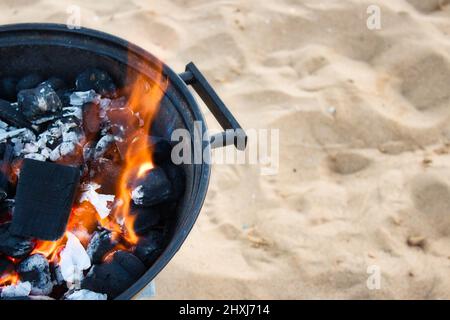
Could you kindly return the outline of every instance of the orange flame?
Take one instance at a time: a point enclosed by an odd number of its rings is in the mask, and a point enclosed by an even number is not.
[[[167,81],[163,81],[162,65],[154,84],[152,87],[144,76],[138,76],[133,85],[130,97],[128,101],[128,106],[134,113],[139,115],[143,121],[143,127],[137,130],[130,139],[126,147],[125,162],[118,184],[116,199],[116,205],[113,210],[113,214],[117,221],[123,221],[123,225],[125,230],[125,239],[131,244],[137,244],[138,238],[133,229],[134,217],[130,214],[131,200],[131,196],[133,184],[136,180],[154,167],[152,159],[152,152],[148,137],[154,117],[157,113],[159,106],[161,100],[167,87]]]
[[[15,272],[2,276],[0,276],[0,286],[14,285],[18,283],[19,279],[19,275]]]

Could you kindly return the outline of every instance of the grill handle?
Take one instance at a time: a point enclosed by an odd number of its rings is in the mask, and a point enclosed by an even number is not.
[[[226,131],[216,134],[211,137],[211,147],[216,148],[234,144],[237,149],[242,151],[246,149],[247,141],[247,136],[243,129],[211,86],[203,75],[198,69],[192,61],[186,67],[186,71],[178,75],[187,85],[191,85],[195,91],[200,97],[222,127]]]

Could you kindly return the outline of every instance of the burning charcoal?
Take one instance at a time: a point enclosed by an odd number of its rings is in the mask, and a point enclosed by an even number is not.
[[[34,248],[34,243],[31,238],[19,236],[15,235],[10,232],[10,223],[6,223],[1,225],[0,226],[0,252],[6,255],[11,257],[20,259],[25,257],[29,255]]]
[[[3,299],[16,298],[24,298],[28,296],[31,292],[32,286],[30,282],[19,282],[18,284],[12,285],[7,286],[1,289],[1,298]]]
[[[87,248],[87,252],[93,264],[100,264],[105,256],[118,244],[117,237],[118,239],[118,234],[112,232],[106,229],[101,229],[103,230],[96,231],[93,235],[91,239]]]
[[[135,205],[140,206],[147,207],[152,206],[165,201],[169,200],[172,194],[172,188],[171,183],[167,177],[163,169],[159,168],[154,168],[149,171],[145,177],[133,183],[134,187],[132,193],[132,198]]]
[[[64,297],[64,300],[107,300],[107,295],[94,292],[89,290],[83,289],[79,290],[71,290],[66,293]]]
[[[13,273],[15,270],[14,264],[8,259],[0,256],[0,280],[6,275]]]
[[[17,108],[8,102],[0,99],[0,119],[5,122],[12,126],[20,128],[31,128],[31,124],[30,123]]]
[[[83,106],[83,117],[82,115],[83,123],[83,128],[87,138],[89,140],[93,139],[97,134],[100,130],[101,121],[100,116],[100,108],[99,104],[93,103],[88,103]]]
[[[81,285],[82,289],[87,289],[92,291],[106,294],[110,298],[114,298],[126,290],[132,285],[145,273],[146,269],[142,262],[135,256],[129,252],[121,251],[117,251],[113,254],[109,255],[104,263],[100,265],[94,265],[90,270]]]
[[[65,247],[62,251],[60,255],[61,259],[59,264],[61,269],[61,273],[63,277],[67,282],[72,284],[77,283],[82,279],[83,275],[83,271],[88,269],[91,265],[90,259],[83,246],[80,242],[78,238],[70,232],[66,232],[68,239]]]
[[[94,159],[97,159],[101,157],[107,152],[109,148],[111,148],[115,141],[114,136],[110,135],[105,135],[100,139],[95,147],[94,155]]]
[[[31,120],[35,120],[41,115],[49,112],[53,113],[61,109],[62,107],[61,101],[56,93],[50,86],[45,84],[42,84],[37,87],[38,88],[32,89],[23,90],[18,93],[18,102],[19,108],[23,113],[27,119]]]
[[[99,158],[94,160],[91,166],[91,176],[92,180],[102,184],[101,185],[97,192],[104,194],[116,194],[116,188],[117,182],[120,177],[121,171],[121,166],[111,160],[103,158]]]
[[[79,183],[79,169],[47,162],[42,162],[29,159],[25,159],[20,174],[15,200],[16,204],[11,227],[11,232],[17,235],[33,237],[44,240],[54,240],[58,239],[63,235],[67,223],[74,199],[75,193]]]
[[[41,254],[33,254],[21,262],[18,266],[17,270],[20,278],[23,283],[27,281],[31,283],[31,295],[49,295],[53,288],[53,284],[51,278],[49,264],[48,260]]]
[[[156,259],[160,256],[164,242],[164,235],[162,230],[152,230],[144,237],[139,238],[138,243],[135,248],[134,253],[148,268],[156,261]]]
[[[11,77],[5,77],[0,80],[0,98],[10,101],[15,101],[16,97],[16,89],[17,81],[15,78]]]
[[[4,144],[4,149],[2,161],[0,163],[0,201],[3,201],[8,196],[9,188],[9,176],[11,172],[11,166],[14,156],[14,151],[12,146],[8,143],[9,144]]]
[[[46,85],[52,88],[55,92],[58,91],[62,90],[67,87],[66,86],[65,82],[61,79],[56,77],[52,77],[47,80],[41,83],[41,85]]]
[[[104,71],[99,69],[93,68],[94,69],[89,69],[80,74],[76,79],[76,90],[83,91],[94,90],[101,95],[110,98],[115,96],[116,92],[116,87],[112,79],[108,73]]]
[[[23,90],[35,88],[37,86],[44,80],[40,75],[36,74],[31,74],[29,75],[24,77],[19,80],[16,87],[16,92],[19,92]]]
[[[63,108],[68,107],[71,105],[70,100],[71,94],[72,96],[72,91],[64,90],[57,90],[56,92],[61,102]]]
[[[147,234],[151,230],[158,226],[161,220],[161,210],[163,210],[163,206],[156,206],[147,208],[139,207],[132,207],[132,214],[135,218],[133,226],[134,231],[138,236],[142,236]]]
[[[14,206],[14,199],[5,199],[4,201],[0,203],[0,225],[5,223],[11,221],[12,213]]]
[[[84,201],[88,201],[95,207],[97,212],[102,219],[106,218],[109,214],[111,210],[108,206],[108,202],[113,202],[115,198],[115,195],[110,195],[100,194],[95,191],[100,188],[100,185],[93,183],[83,185],[83,192],[80,198],[80,203]]]
[[[110,108],[107,112],[107,117],[111,125],[111,130],[113,134],[117,137],[123,138],[129,137],[133,133],[139,128],[139,121],[138,117],[134,114],[132,110],[128,108]]]

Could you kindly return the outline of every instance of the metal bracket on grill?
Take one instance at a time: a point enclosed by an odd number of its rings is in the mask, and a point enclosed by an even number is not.
[[[217,120],[221,126],[225,131],[211,137],[211,147],[216,148],[234,144],[238,150],[245,150],[247,143],[247,136],[243,129],[208,82],[192,61],[186,67],[186,71],[178,76],[188,85],[191,85]]]

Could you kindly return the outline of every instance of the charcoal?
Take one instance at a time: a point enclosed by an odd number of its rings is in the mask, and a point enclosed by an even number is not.
[[[4,149],[2,159],[0,163],[0,201],[3,201],[8,196],[9,188],[9,176],[11,172],[11,166],[14,156],[14,150],[13,146],[9,143],[5,143],[4,145],[3,143]]]
[[[185,190],[185,185],[186,181],[185,173],[182,167],[178,165],[176,165],[169,161],[168,161],[162,165],[162,167],[170,181],[171,181],[173,194],[172,195],[173,199],[176,200],[178,199],[184,194]]]
[[[64,233],[71,210],[75,195],[79,182],[80,169],[47,162],[42,162],[29,159],[25,159],[23,162],[16,193],[14,214],[11,226],[11,232],[17,235],[28,236],[44,240],[55,240],[60,238]]]
[[[158,205],[160,206],[156,206],[147,208],[143,207],[135,207],[135,206],[131,208],[131,213],[135,218],[133,226],[135,233],[139,236],[143,236],[147,234],[151,230],[159,226],[161,219],[162,212],[164,211],[164,206]]]
[[[87,274],[81,285],[82,289],[86,289],[100,293],[107,294],[108,298],[114,298],[123,292],[136,282],[146,271],[145,265],[135,256],[131,253],[123,251],[117,251],[113,254],[109,255],[104,263],[99,265],[94,265]]]
[[[118,240],[118,234],[112,232],[106,229],[101,229],[103,230],[96,231],[93,235],[88,245],[87,249],[87,253],[91,260],[92,264],[100,264],[103,260],[103,259],[109,252],[115,248],[118,243],[117,238]]]
[[[20,79],[17,84],[16,88],[16,92],[19,92],[23,90],[35,88],[37,86],[44,80],[40,75],[36,74],[30,74]]]
[[[99,104],[93,103],[88,103],[83,106],[83,127],[87,140],[89,141],[95,138],[99,132],[101,123],[100,114],[100,108]]]
[[[0,120],[1,120],[14,127],[21,128],[32,128],[31,124],[17,108],[7,101],[3,100],[0,99]]]
[[[108,73],[99,69],[93,68],[85,71],[79,75],[76,79],[76,89],[79,91],[83,91],[94,90],[101,95],[110,98],[116,96],[116,87],[112,79]]]
[[[93,181],[97,182],[100,186],[98,192],[102,194],[116,194],[116,190],[117,182],[120,177],[121,171],[121,166],[115,162],[109,159],[103,158],[98,158],[92,162],[91,167],[91,175]]]
[[[29,89],[23,90],[18,93],[18,102],[19,108],[23,113],[28,120],[34,120],[38,118],[44,114],[56,112],[62,108],[62,104],[56,92],[52,89],[50,85],[42,84],[34,89]]]
[[[81,106],[87,103],[94,102],[97,100],[97,95],[95,91],[94,90],[90,90],[88,91],[80,91],[71,93],[70,98],[70,105],[77,106]]]
[[[155,164],[160,165],[164,164],[170,160],[172,147],[169,141],[163,138],[155,136],[149,136],[149,144],[152,150],[152,157]]]
[[[59,286],[65,286],[66,284],[66,282],[62,274],[60,265],[56,263],[50,262],[52,263],[49,263],[51,278],[54,285]]]
[[[33,250],[35,245],[31,238],[19,236],[12,234],[9,229],[10,227],[10,223],[6,223],[1,225],[0,226],[0,253],[2,253],[9,257],[21,259],[29,255]]]
[[[133,182],[133,188],[132,195],[133,203],[137,206],[147,207],[155,205],[166,201],[171,199],[172,193],[172,186],[170,181],[162,168],[157,167],[150,170],[144,177]]]
[[[133,253],[149,268],[156,260],[160,256],[164,242],[164,234],[162,230],[155,229],[150,231],[145,237],[140,237],[138,242],[135,248]]]
[[[114,136],[117,137],[116,142],[115,142],[118,148],[123,160],[125,157],[127,147],[130,143],[129,139],[134,138],[134,134],[139,128],[139,121],[138,117],[134,114],[132,110],[128,108],[111,108],[107,110],[106,114],[111,126],[111,131]]]
[[[15,101],[16,99],[16,93],[17,79],[16,79],[12,77],[5,77],[0,80],[0,98],[10,101]]]
[[[8,275],[15,271],[15,268],[13,263],[8,259],[0,256],[0,280],[6,275]]]
[[[46,85],[51,87],[55,92],[63,90],[66,88],[66,84],[65,84],[64,80],[61,79],[56,77],[52,77],[48,79],[40,84],[41,85]]]
[[[17,271],[22,282],[31,282],[31,295],[49,295],[53,288],[53,284],[51,278],[49,263],[47,259],[41,254],[33,254],[21,262],[17,267]]]
[[[71,105],[70,100],[71,94],[72,96],[72,91],[71,91],[64,89],[59,89],[61,90],[57,90],[56,92],[61,102],[62,106],[62,108],[68,107]]]

